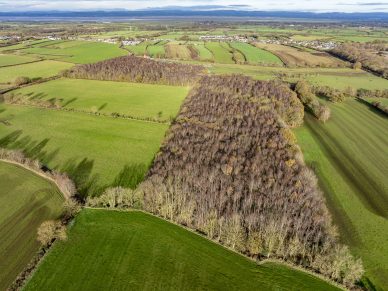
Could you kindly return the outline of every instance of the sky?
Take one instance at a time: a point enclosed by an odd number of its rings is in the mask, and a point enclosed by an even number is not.
[[[152,0],[0,0],[0,11],[27,11],[58,10],[72,11],[87,10],[99,10],[124,9],[131,10],[162,7],[167,6],[189,6],[218,5],[221,7],[249,10],[272,11],[300,11],[323,12],[388,12],[388,0],[297,0],[241,0],[237,1],[219,0],[192,0],[188,1],[184,0],[158,0],[160,1]],[[235,4],[242,5],[242,7],[236,7]]]

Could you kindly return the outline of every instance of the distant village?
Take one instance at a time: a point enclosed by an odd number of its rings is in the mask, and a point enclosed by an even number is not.
[[[248,43],[253,42],[257,42],[267,44],[274,44],[292,46],[298,46],[311,48],[319,50],[330,50],[336,48],[338,45],[338,43],[334,41],[325,40],[327,41],[319,40],[304,40],[302,41],[289,38],[257,39],[253,37],[241,36],[236,35],[232,36],[224,35],[203,35],[198,38],[203,41],[212,41],[235,42]],[[33,38],[38,39],[46,39],[54,41],[63,40],[71,40],[86,41],[99,42],[113,44],[120,44],[123,46],[135,46],[145,41],[153,40],[154,41],[162,41],[160,40],[170,41],[167,39],[161,39],[155,38],[149,39],[147,38],[131,39],[122,40],[118,38],[104,38],[82,37],[74,36],[63,38],[58,36],[50,35],[42,37],[38,36],[33,36]],[[19,36],[0,36],[0,40],[4,41],[11,40],[18,40],[22,38]]]

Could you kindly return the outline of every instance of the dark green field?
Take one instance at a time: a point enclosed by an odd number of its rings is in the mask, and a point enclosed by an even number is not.
[[[39,244],[36,240],[36,233],[37,229],[42,222],[49,219],[55,219],[60,215],[62,204],[64,200],[63,196],[54,184],[30,171],[16,165],[0,161],[0,265],[0,290],[5,290],[16,278],[19,273],[25,268],[39,248]]]
[[[366,275],[373,285],[381,289],[388,286],[388,157],[388,118],[367,105],[355,100],[350,100],[341,104],[334,104],[330,105],[332,112],[330,120],[324,125],[310,115],[306,115],[304,127],[296,130],[299,144],[302,148],[306,161],[315,171],[319,177],[321,187],[324,191],[336,224],[340,229],[342,240],[351,247],[353,253],[362,258],[366,271]]]
[[[67,241],[57,243],[44,260],[35,274],[26,286],[25,290],[317,290],[336,290],[337,288],[309,274],[271,263],[260,266],[243,257],[182,228],[142,212],[122,212],[86,209],[80,213],[69,232]]]

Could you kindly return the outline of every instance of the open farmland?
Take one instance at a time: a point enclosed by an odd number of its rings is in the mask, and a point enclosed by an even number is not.
[[[372,282],[364,281],[371,288],[382,289],[388,285],[388,225],[387,217],[388,211],[388,157],[387,153],[388,135],[388,119],[363,103],[351,99],[341,104],[331,104],[332,115],[329,121],[325,124],[320,123],[308,114],[305,119],[305,125],[296,131],[298,142],[302,148],[306,161],[315,171],[318,175],[321,186],[325,193],[331,211],[337,224],[340,228],[341,238],[344,242],[351,246],[352,252],[362,258],[366,271],[366,277]]]
[[[117,113],[135,118],[144,119],[153,119],[161,121],[168,121],[177,115],[181,103],[184,99],[188,92],[188,88],[172,86],[117,82],[88,80],[66,79],[59,79],[13,91],[11,94],[25,103],[39,104],[40,103],[56,105],[66,109],[73,109],[96,113],[112,114]]]
[[[0,161],[0,265],[0,290],[5,290],[30,261],[39,249],[39,244],[36,240],[36,233],[37,229],[42,222],[48,219],[56,219],[61,213],[62,204],[64,200],[63,196],[53,183],[28,170],[16,165]]]
[[[272,67],[267,67],[247,65],[227,64],[212,64],[210,71],[215,74],[232,74],[234,73],[247,75],[256,79],[265,80],[275,79],[279,76],[284,76],[285,81],[295,82],[302,78],[307,80],[315,85],[328,86],[340,89],[344,89],[348,86],[357,89],[362,88],[371,90],[380,89],[386,89],[388,85],[388,80],[378,77],[364,71],[347,68],[294,68]]]
[[[273,44],[266,44],[256,43],[256,46],[262,49],[268,50],[280,58],[287,66],[292,67],[305,67],[303,66],[312,67],[334,67],[343,66],[343,62],[325,53],[316,51],[318,52],[311,53],[299,48],[296,48],[288,46]]]
[[[213,54],[215,63],[220,63],[233,64],[235,63],[233,59],[233,54],[227,49],[219,42],[206,42],[205,45],[208,50]]]
[[[203,42],[194,42],[193,45],[193,47],[197,50],[199,55],[199,59],[202,61],[214,61],[213,58],[213,54],[208,50]]]
[[[267,64],[282,65],[283,63],[278,57],[271,53],[265,50],[256,47],[246,43],[234,42],[235,43],[231,43],[231,47],[241,52],[245,56],[246,60],[249,64]]]
[[[94,42],[70,41],[62,41],[58,42],[52,41],[54,42],[48,42],[43,45],[33,45],[27,48],[18,50],[19,53],[38,56],[48,59],[53,59],[67,62],[83,64],[96,62],[115,57],[127,55],[129,53],[124,50],[119,48],[118,45],[104,43]]]
[[[44,60],[46,61],[42,61],[34,63],[24,64],[7,67],[0,68],[0,83],[6,84],[7,83],[11,83],[18,77],[23,76],[28,77],[32,79],[37,78],[45,78],[57,75],[59,73],[64,70],[71,68],[73,64],[63,62],[48,60]]]
[[[200,236],[168,222],[141,212],[121,212],[85,209],[81,212],[68,233],[68,240],[55,245],[27,285],[25,290],[70,290],[75,288],[85,290],[226,290],[326,290],[337,290],[334,286],[310,275],[281,265],[270,263],[259,265]]]
[[[127,175],[137,171],[143,174],[153,159],[160,145],[168,126],[164,124],[100,116],[95,116],[85,113],[78,113],[10,105],[0,105],[0,117],[2,121],[7,120],[7,125],[0,123],[0,146],[4,147],[22,149],[31,156],[39,159],[50,167],[67,172],[74,179],[83,195],[98,192],[101,187],[112,185],[120,178],[130,179]]]
[[[147,54],[147,47],[154,44],[154,42],[153,42],[144,41],[140,43],[140,44],[132,46],[126,46],[125,48],[133,54],[138,56],[142,56],[146,54]]]
[[[165,49],[166,41],[160,41],[156,43],[147,47],[147,51],[148,55],[154,58],[162,58],[164,57],[166,52]]]
[[[166,46],[166,54],[167,58],[179,59],[186,60],[191,60],[191,54],[189,48],[185,45],[177,43],[168,43]]]
[[[8,54],[0,54],[0,67],[16,65],[26,63],[30,63],[36,61],[38,59],[25,56],[12,55]]]

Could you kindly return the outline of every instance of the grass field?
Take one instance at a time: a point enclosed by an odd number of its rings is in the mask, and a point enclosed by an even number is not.
[[[343,89],[349,86],[357,89],[362,88],[373,90],[380,89],[386,89],[388,86],[388,80],[378,77],[360,70],[355,70],[347,68],[295,68],[273,67],[254,66],[250,65],[224,64],[213,64],[209,69],[212,73],[223,74],[230,74],[235,73],[248,75],[256,79],[267,80],[276,78],[280,74],[284,74],[286,79],[291,82],[295,82],[301,79],[306,79],[314,84],[323,86],[324,85],[330,86],[336,88]]]
[[[88,80],[62,79],[52,81],[20,89],[12,92],[14,95],[31,100],[51,100],[54,104],[57,99],[63,107],[92,112],[99,112],[109,114],[114,113],[118,113],[142,119],[147,118],[153,118],[162,121],[167,121],[176,116],[182,102],[188,93],[189,88],[183,87],[132,83]]]
[[[351,247],[352,252],[363,259],[367,277],[371,282],[370,286],[382,290],[388,286],[388,179],[388,156],[387,152],[388,136],[388,119],[367,105],[355,100],[350,100],[340,104],[331,104],[332,116],[326,124],[319,123],[310,115],[306,115],[304,127],[296,130],[298,142],[302,149],[307,163],[313,168],[318,175],[321,187],[324,191],[335,222],[339,226],[342,240]]]
[[[13,82],[17,77],[24,76],[32,78],[44,78],[53,76],[57,75],[60,71],[71,68],[73,64],[49,60],[27,64],[17,65],[9,67],[0,68],[0,83],[6,83]]]
[[[147,47],[155,43],[156,42],[152,42],[144,41],[137,45],[131,46],[126,46],[126,50],[127,49],[132,53],[135,55],[140,56],[144,56],[142,55],[147,54]]]
[[[388,106],[388,99],[386,98],[368,98],[367,101],[371,103],[374,102],[379,102],[385,106]]]
[[[177,43],[168,43],[166,46],[166,54],[167,58],[179,59],[186,60],[191,60],[191,55],[190,51],[186,45]]]
[[[214,57],[214,61],[217,63],[221,63],[232,64],[236,63],[233,60],[233,54],[222,45],[221,43],[217,42],[206,42],[205,47],[210,51],[211,51]]]
[[[81,212],[69,232],[67,241],[57,243],[41,264],[37,271],[27,285],[25,290],[169,290],[331,290],[337,289],[333,286],[308,274],[275,264],[266,264],[259,266],[247,259],[187,230],[142,212],[122,212],[86,209]]]
[[[253,64],[269,64],[282,65],[283,63],[278,57],[271,53],[262,49],[258,48],[246,43],[236,42],[230,43],[233,48],[238,50],[244,54],[248,63]]]
[[[256,43],[256,46],[267,51],[271,52],[280,58],[287,66],[292,67],[314,67],[318,66],[335,67],[342,64],[341,61],[324,53],[318,52],[314,53],[310,53],[303,50],[287,46],[274,44],[266,44]]]
[[[165,41],[160,41],[156,43],[147,47],[147,51],[148,55],[154,58],[164,58],[165,56],[166,51],[165,50],[165,45],[168,43]]]
[[[35,58],[30,58],[32,57],[14,55],[6,54],[0,54],[0,67],[7,66],[17,65],[20,64],[32,62],[38,60]]]
[[[234,48],[230,45],[230,43],[223,42],[222,44],[221,42],[222,47],[223,47],[233,55],[233,59],[236,64],[244,64],[247,62],[247,58],[246,57],[241,51]]]
[[[31,41],[31,40],[29,41],[25,41],[14,45],[2,47],[0,47],[0,52],[11,51],[20,49],[25,48],[28,46],[37,45],[37,44],[46,43],[49,41],[45,40],[37,40]]]
[[[61,41],[57,42],[53,41],[42,45],[34,45],[31,47],[19,50],[20,53],[40,56],[49,59],[53,58],[57,60],[68,62],[83,64],[96,62],[120,56],[123,56],[129,54],[125,50],[121,49],[117,45],[105,43],[97,42],[69,41]]]
[[[9,105],[0,105],[0,121],[8,120],[9,124],[0,123],[0,146],[11,148],[24,149],[30,156],[38,158],[50,167],[66,172],[77,182],[82,194],[98,192],[102,187],[112,185],[119,180],[130,179],[131,169],[139,164],[145,165],[139,169],[144,173],[158,150],[168,126],[164,124],[91,115],[84,113],[78,113]]]
[[[62,204],[64,200],[62,195],[54,184],[30,171],[15,165],[0,161],[0,265],[0,290],[6,290],[9,285],[15,280],[17,276],[27,265],[39,249],[39,244],[36,240],[36,231],[40,224],[45,220],[58,218],[61,213]]]
[[[208,50],[203,42],[196,42],[194,43],[193,44],[194,48],[198,51],[200,61],[213,61],[213,54]]]

